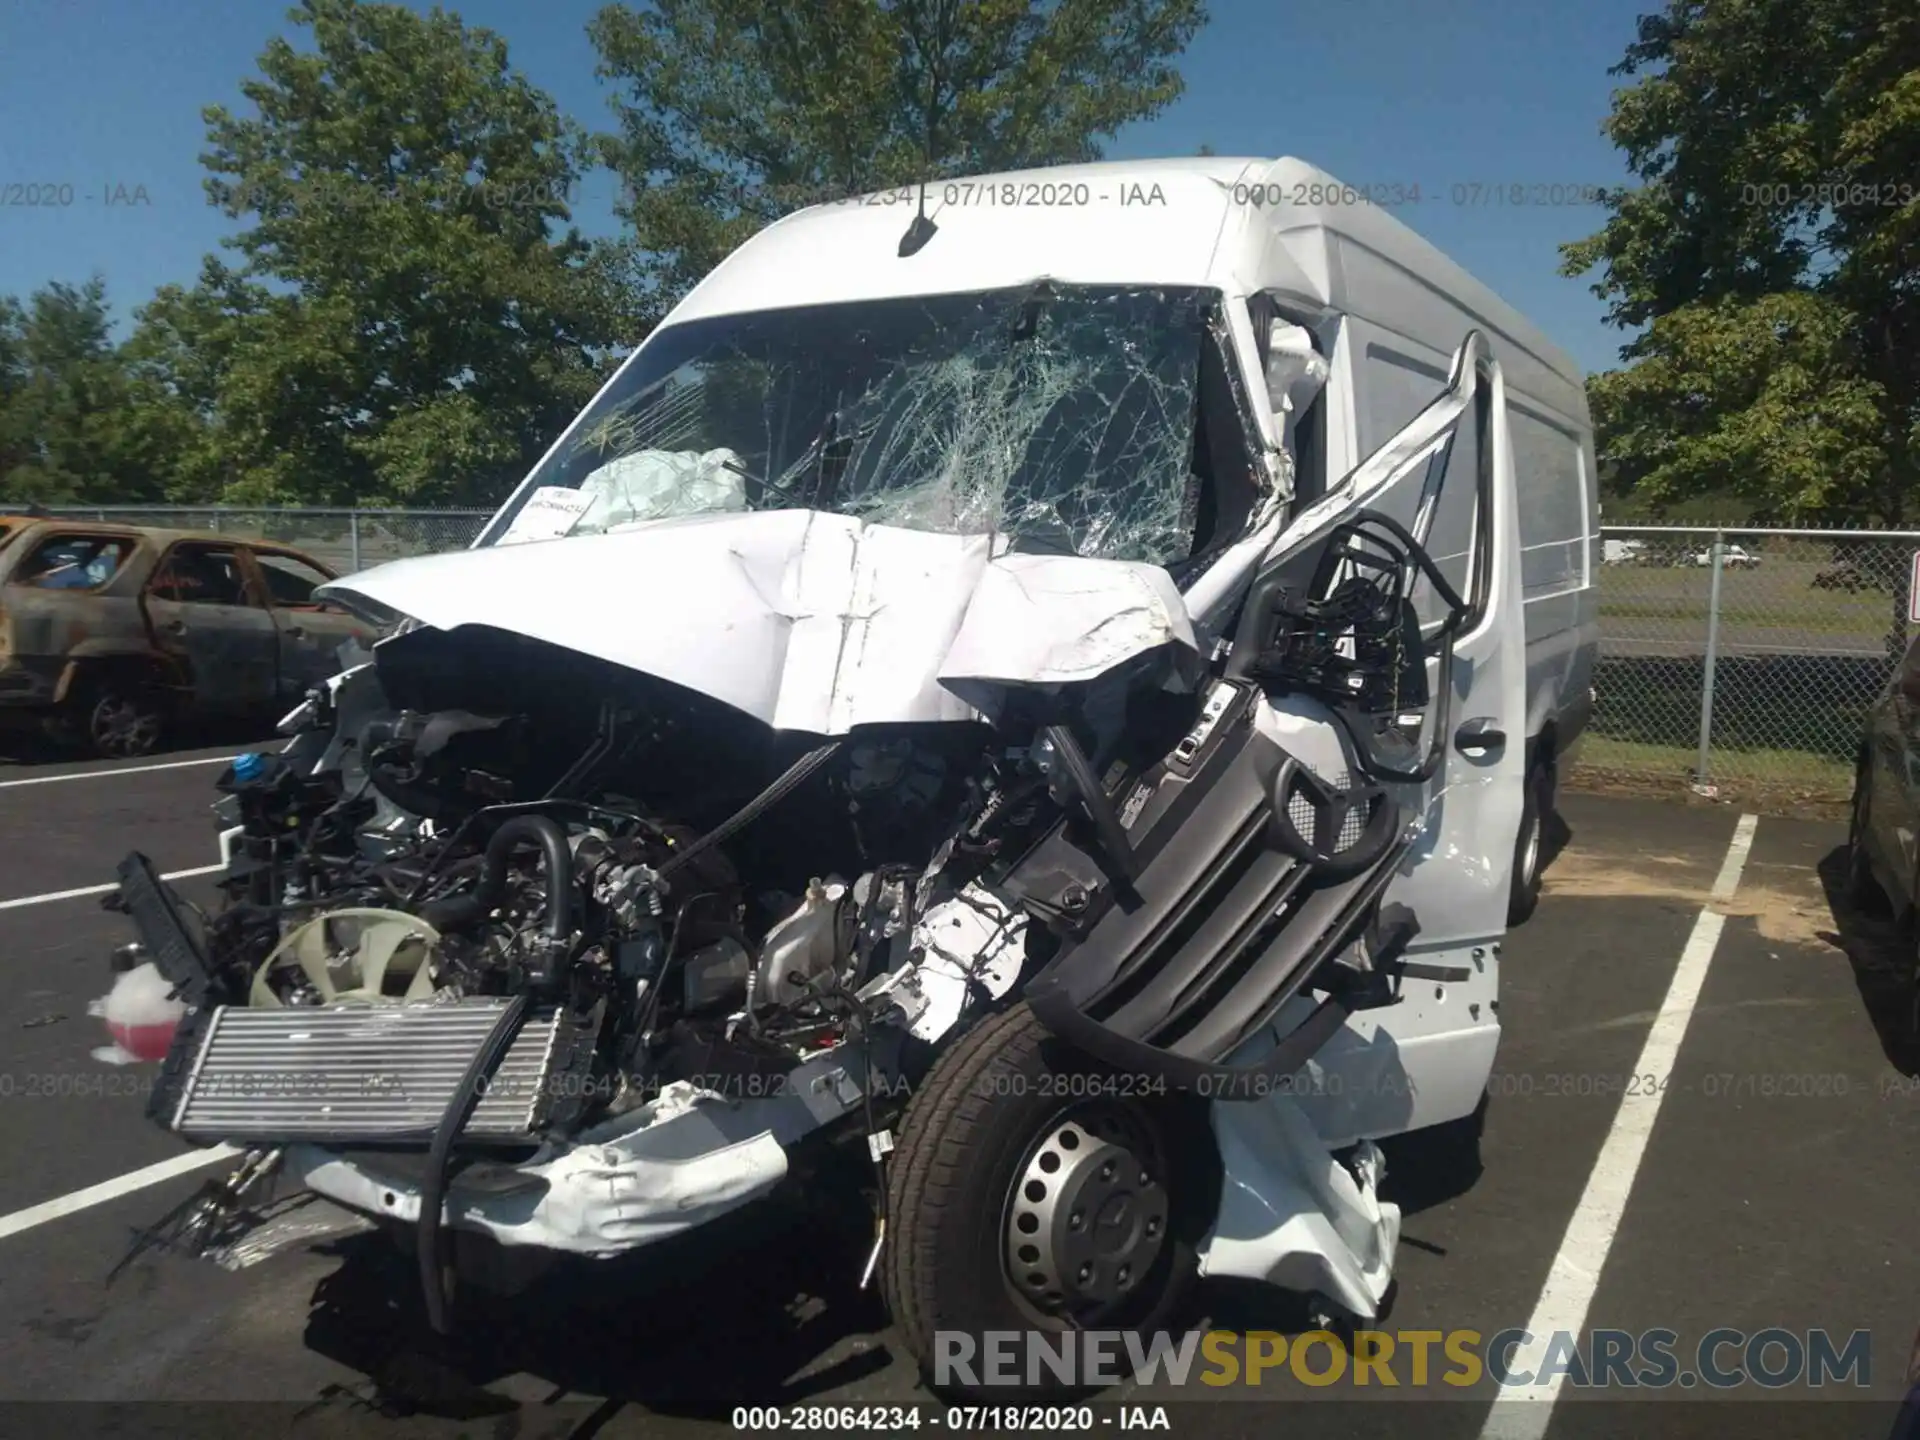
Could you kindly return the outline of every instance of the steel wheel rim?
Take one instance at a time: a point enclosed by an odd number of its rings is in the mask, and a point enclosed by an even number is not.
[[[1009,1186],[999,1230],[1002,1276],[1019,1306],[1049,1325],[1079,1326],[1116,1312],[1140,1294],[1142,1285],[1165,1255],[1170,1239],[1172,1198],[1164,1182],[1168,1172],[1165,1149],[1154,1127],[1136,1109],[1107,1102],[1093,1102],[1056,1111],[1028,1144]]]

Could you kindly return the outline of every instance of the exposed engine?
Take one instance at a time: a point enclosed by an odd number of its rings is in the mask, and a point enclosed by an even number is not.
[[[914,727],[781,750],[763,727],[739,727],[714,703],[639,676],[583,675],[588,663],[543,646],[487,656],[504,692],[535,701],[518,714],[394,704],[419,668],[443,690],[461,658],[446,635],[415,631],[307,700],[285,753],[243,757],[218,783],[236,857],[226,881],[233,903],[178,939],[203,981],[192,1020],[206,1035],[174,1046],[173,1070],[196,1078],[191,1095],[162,1086],[160,1117],[184,1134],[231,1140],[391,1143],[428,1140],[474,1068],[482,1069],[461,1142],[519,1144],[570,1134],[653,1099],[676,1080],[723,1093],[765,1094],[805,1057],[869,1034],[883,1019],[908,1032],[936,999],[926,993],[929,914],[950,910],[1004,932],[997,944],[970,946],[942,1008],[948,1025],[984,979],[963,972],[986,957],[1008,959],[993,989],[1004,994],[1024,957],[1024,921],[970,888],[990,861],[1058,816],[1039,755],[976,723]],[[294,1033],[323,1034],[328,1026],[353,1030],[354,1044],[313,1049],[316,1069],[303,1069]],[[608,696],[584,741],[567,722],[587,680]],[[351,1073],[329,1073],[323,1054],[352,1061]]]

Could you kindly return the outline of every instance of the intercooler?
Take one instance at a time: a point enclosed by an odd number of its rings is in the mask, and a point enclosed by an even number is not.
[[[249,1143],[427,1143],[510,1000],[488,998],[401,1004],[348,1004],[287,1008],[216,1007],[191,1014],[183,1023],[149,1106],[151,1117],[189,1139]],[[555,1086],[573,1077],[573,1029],[558,1010],[529,1014],[485,1087],[460,1135],[463,1143],[526,1144],[543,1127],[555,1099]]]

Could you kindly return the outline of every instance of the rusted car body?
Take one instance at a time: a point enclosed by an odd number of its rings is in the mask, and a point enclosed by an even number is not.
[[[57,741],[112,756],[145,755],[163,743],[174,723],[191,718],[276,716],[336,669],[336,652],[348,639],[370,640],[375,633],[365,624],[311,593],[336,573],[301,551],[268,542],[210,534],[65,520],[0,517],[0,726],[33,726]]]

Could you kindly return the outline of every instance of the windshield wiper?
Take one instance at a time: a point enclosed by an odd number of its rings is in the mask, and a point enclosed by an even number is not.
[[[791,472],[792,467],[778,480],[770,480],[759,475],[735,457],[720,461],[721,467],[764,489],[772,491],[793,502],[796,508],[808,508],[801,502],[801,498],[784,485],[785,476]]]
[[[803,452],[776,477],[769,479],[754,474],[744,465],[731,460],[722,462],[724,467],[794,503],[799,509],[817,508],[820,476],[816,473],[812,498],[803,497],[792,488],[793,482],[809,468],[822,466],[828,449],[837,444],[856,442],[867,437],[879,426],[877,419],[860,428],[846,431],[845,410],[836,408],[827,414],[820,428]]]

